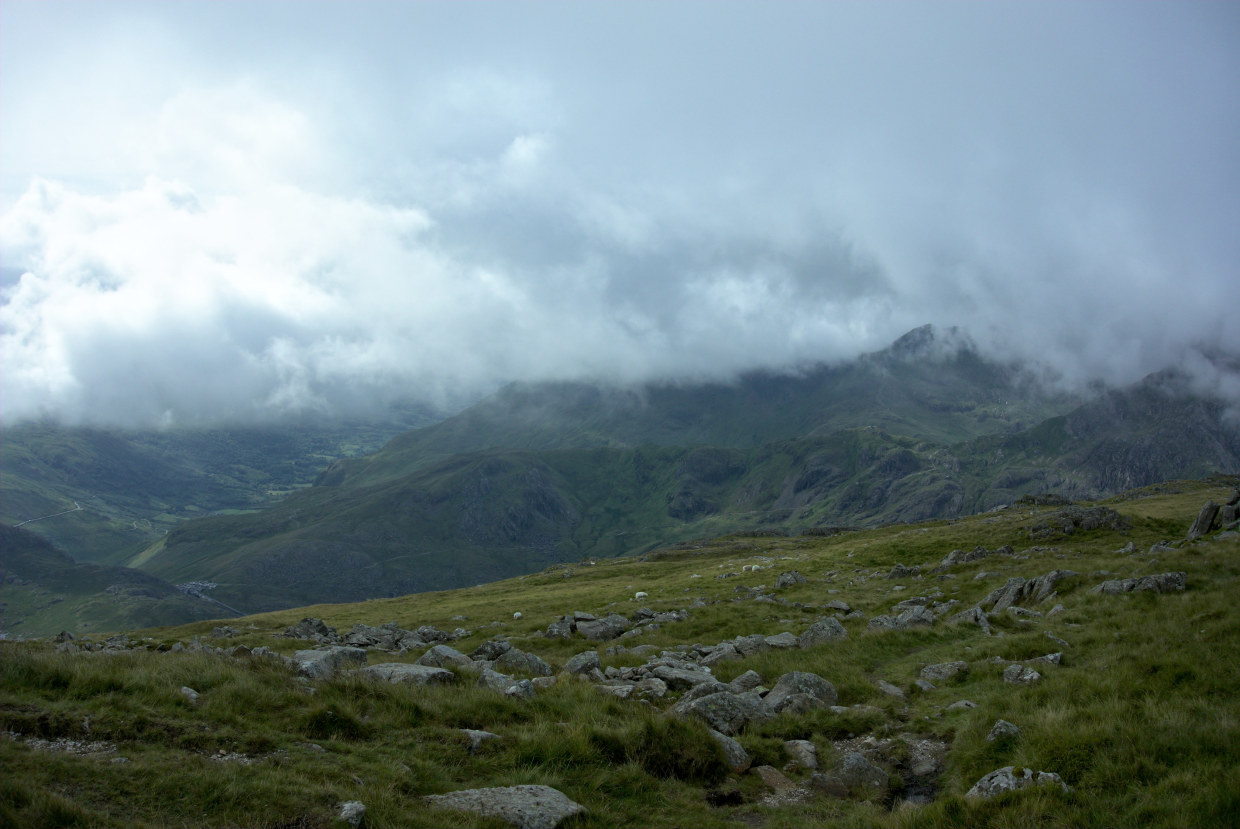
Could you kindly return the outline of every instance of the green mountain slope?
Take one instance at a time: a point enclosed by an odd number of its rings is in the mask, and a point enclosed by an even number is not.
[[[52,634],[62,630],[82,631],[131,629],[137,627],[180,624],[196,620],[236,615],[217,603],[190,596],[157,577],[130,568],[79,564],[38,536],[22,529],[0,524],[0,543],[3,590],[0,614],[0,627],[7,636],[36,636]]]
[[[315,424],[204,430],[127,431],[64,427],[50,423],[28,423],[6,427],[0,446],[0,520],[35,532],[82,562],[120,563],[162,536],[166,530],[184,519],[225,511],[258,509],[311,484],[326,465],[338,458],[375,451],[393,435],[432,419],[428,412],[414,409],[398,412],[391,422]]]

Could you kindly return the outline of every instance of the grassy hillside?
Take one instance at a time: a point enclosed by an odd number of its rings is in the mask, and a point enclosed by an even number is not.
[[[217,513],[258,509],[311,484],[326,466],[337,459],[377,451],[392,435],[433,420],[429,412],[414,409],[398,412],[390,422],[311,423],[229,429],[146,431],[129,431],[63,427],[52,423],[25,423],[7,427],[0,445],[0,521],[37,533],[79,561],[117,564],[149,545],[182,520]]]
[[[53,634],[63,630],[85,631],[127,629],[172,624],[215,617],[228,612],[218,604],[189,596],[157,577],[129,568],[77,563],[41,538],[22,529],[0,525],[0,542],[3,591],[0,601],[0,629],[8,636],[27,637]]]
[[[212,622],[137,633],[138,650],[66,653],[47,643],[4,643],[0,672],[1,759],[0,822],[7,826],[331,827],[345,800],[366,803],[365,827],[506,825],[431,807],[421,796],[466,788],[534,783],[555,787],[589,810],[560,824],[564,828],[636,826],[1232,826],[1240,812],[1239,619],[1240,543],[1232,532],[1180,543],[1204,500],[1225,500],[1238,481],[1164,483],[1110,500],[1130,528],[1061,533],[1043,530],[1062,508],[1025,504],[969,518],[821,536],[733,536],[679,545],[638,557],[577,562],[502,582],[452,591],[272,613],[230,621],[240,636],[211,639]],[[802,649],[770,649],[713,667],[725,683],[752,669],[769,688],[788,670],[815,672],[836,686],[840,708],[788,713],[743,727],[735,737],[757,766],[783,769],[791,788],[765,772],[732,773],[700,721],[666,714],[682,692],[623,700],[564,674],[525,700],[478,686],[467,673],[445,686],[405,687],[348,676],[306,681],[274,659],[159,650],[200,636],[208,645],[270,647],[286,654],[312,644],[275,635],[308,614],[346,632],[355,623],[468,629],[452,646],[465,653],[498,636],[560,669],[576,652],[597,648],[604,668],[636,667],[664,650],[685,653],[747,634],[800,633],[826,614],[828,601],[844,601],[856,614],[842,620],[848,637]],[[932,625],[906,630],[875,629],[867,623],[912,596],[960,601],[950,612],[973,606],[1012,577],[1031,578],[1070,568],[1049,601],[990,615],[991,637],[975,624],[952,624],[946,611]],[[654,611],[687,610],[686,620],[642,627],[641,634],[602,644],[541,636],[550,623],[574,610],[635,616],[643,605]],[[848,751],[861,750],[888,775],[888,791],[860,788],[841,798],[813,784],[813,771],[789,763],[784,740],[808,740],[817,748],[820,773],[830,776]],[[1055,772],[1071,789],[1031,788],[987,801],[964,796],[982,776],[1005,765]],[[1104,579],[1184,571],[1184,592],[1101,595],[1090,591]],[[1008,684],[996,659],[1023,662],[1053,651],[1063,655],[1032,684]],[[904,782],[921,746],[947,747],[915,792]],[[916,685],[924,666],[962,660],[967,670],[926,690]],[[1006,545],[1016,550],[935,571],[950,551]],[[422,649],[400,654],[369,651],[369,663],[414,661]],[[485,729],[500,737],[473,750],[462,728]],[[1019,736],[986,740],[998,718],[1017,725]],[[775,589],[776,576],[791,569],[804,574],[805,582]],[[921,565],[922,573],[886,578],[895,564]],[[901,699],[879,689],[879,679],[898,687]],[[196,704],[180,693],[182,685],[199,692]]]

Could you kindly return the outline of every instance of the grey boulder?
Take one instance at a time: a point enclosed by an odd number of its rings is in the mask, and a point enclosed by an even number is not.
[[[540,785],[520,785],[518,786],[463,790],[441,795],[424,796],[423,800],[435,807],[471,813],[506,820],[519,829],[553,829],[566,818],[585,811],[585,808],[554,788]]]
[[[355,670],[357,675],[379,679],[395,684],[402,683],[416,685],[445,684],[451,682],[456,674],[446,669],[423,665],[403,663],[382,663]]]
[[[788,698],[795,694],[804,694],[819,700],[828,706],[835,705],[839,699],[835,688],[829,681],[814,673],[795,671],[782,675],[765,698],[765,702],[777,712],[781,710]]]
[[[1070,790],[1058,774],[1032,770],[1027,768],[1017,769],[1011,765],[991,772],[983,777],[965,794],[965,798],[977,798],[988,799],[1010,791],[1015,791],[1034,786],[1049,785],[1058,785],[1065,794]]]

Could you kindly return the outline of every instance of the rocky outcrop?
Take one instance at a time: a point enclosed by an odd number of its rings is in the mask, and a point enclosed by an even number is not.
[[[670,713],[682,716],[694,716],[702,720],[711,728],[725,735],[737,734],[751,723],[760,723],[770,720],[776,713],[770,704],[755,692],[735,694],[727,689],[696,698],[686,697],[671,708]]]
[[[1054,586],[1061,580],[1079,575],[1075,571],[1058,569],[1036,578],[1027,580],[1019,577],[1010,578],[1002,587],[995,589],[977,605],[994,613],[999,613],[1011,606],[1028,602],[1042,602],[1050,600],[1058,596]]]
[[[847,638],[847,631],[835,617],[823,617],[816,621],[798,637],[797,643],[800,648],[809,648],[823,643]]]
[[[1205,503],[1187,533],[1185,540],[1192,541],[1211,532],[1215,528],[1221,506],[1212,500]]]
[[[991,772],[983,777],[966,793],[965,797],[987,799],[995,797],[1006,792],[1044,785],[1057,786],[1065,793],[1070,791],[1069,787],[1064,783],[1058,774],[1008,766]]]
[[[794,695],[803,694],[818,700],[829,706],[836,705],[838,701],[838,694],[832,683],[817,674],[799,671],[783,674],[765,698],[765,702],[777,712],[783,710],[788,699]]]
[[[365,649],[343,646],[331,646],[327,648],[295,651],[292,660],[299,673],[312,679],[324,679],[343,669],[364,665],[367,658]]]
[[[836,769],[826,773],[814,774],[812,778],[813,787],[829,795],[842,798],[849,796],[858,790],[874,790],[885,793],[889,785],[888,775],[884,770],[870,761],[863,753],[854,751],[844,755]]]
[[[395,684],[425,685],[450,683],[455,677],[454,673],[443,668],[407,663],[382,663],[357,669],[354,673],[358,675],[382,680]]]
[[[709,729],[710,736],[721,746],[727,765],[736,773],[741,774],[748,770],[752,763],[752,758],[740,744],[733,738],[714,729]]]
[[[788,571],[780,574],[776,580],[775,587],[778,589],[794,586],[793,585],[806,583],[806,577],[797,571]]]
[[[1126,530],[1132,527],[1119,513],[1109,508],[1099,506],[1091,507],[1067,506],[1040,520],[1028,529],[1032,539],[1043,539],[1061,535],[1070,535],[1078,531],[1089,531],[1105,527],[1115,530]]]
[[[1166,593],[1186,590],[1186,573],[1181,571],[1148,576],[1104,581],[1089,592],[1107,595],[1115,595],[1128,592],[1150,591],[1157,593]]]
[[[955,662],[931,664],[923,667],[920,673],[921,678],[934,682],[943,682],[968,672],[969,667],[967,662],[961,661],[953,661]]]
[[[1009,556],[1014,555],[1015,551],[1009,544],[994,550],[990,550],[980,545],[973,550],[968,552],[959,549],[954,550],[942,559],[935,570],[941,572],[958,565],[995,555],[1004,555]]]
[[[446,794],[424,796],[424,801],[437,808],[462,811],[507,821],[519,829],[553,829],[568,817],[587,810],[553,787],[538,785],[520,785],[518,786],[462,790]]]

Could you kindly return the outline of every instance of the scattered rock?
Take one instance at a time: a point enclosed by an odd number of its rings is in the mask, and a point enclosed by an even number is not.
[[[896,563],[886,576],[887,579],[908,578],[921,574],[921,569],[918,565],[910,567],[900,563]]]
[[[551,676],[553,672],[549,664],[536,655],[524,652],[514,647],[506,651],[494,660],[495,667],[538,676]]]
[[[467,670],[473,666],[473,660],[461,652],[447,645],[436,645],[432,647],[417,660],[415,664],[448,669]]]
[[[956,676],[967,672],[969,668],[968,663],[963,661],[953,661],[955,662],[933,664],[923,667],[920,673],[921,678],[934,682],[941,682],[949,680]]]
[[[738,693],[754,690],[762,684],[762,676],[753,670],[749,670],[735,678],[727,685]]]
[[[512,649],[512,645],[505,640],[499,639],[494,639],[483,643],[470,653],[470,658],[475,661],[482,660],[494,661],[508,651]]]
[[[367,809],[362,801],[348,801],[342,805],[339,819],[344,822],[353,829],[358,829],[362,822]]]
[[[806,583],[807,579],[800,573],[794,570],[781,573],[777,578],[774,586],[778,589],[789,587],[798,584]]]
[[[1132,578],[1105,581],[1093,588],[1090,592],[1106,595],[1114,595],[1127,592],[1151,591],[1157,593],[1164,593],[1184,590],[1186,586],[1186,572],[1169,572],[1163,574]]]
[[[885,793],[889,784],[887,773],[867,759],[863,753],[853,751],[845,754],[837,768],[825,774],[813,774],[812,785],[830,795],[838,797],[847,797],[859,790],[875,790]]]
[[[1021,736],[1021,730],[1015,725],[1003,719],[998,719],[985,739],[990,742],[1017,738]]]
[[[527,679],[522,679],[512,684],[504,690],[504,694],[510,697],[527,699],[536,696],[536,690],[531,680]]]
[[[297,624],[286,629],[283,635],[287,637],[312,640],[324,644],[334,644],[339,642],[339,637],[335,629],[327,625],[323,620],[311,617],[305,617]]]
[[[364,665],[367,658],[365,649],[346,646],[331,646],[327,648],[295,651],[292,658],[300,674],[313,679],[323,679],[342,669]]]
[[[565,664],[564,670],[571,674],[586,674],[593,670],[601,670],[601,664],[598,652],[594,650],[579,653],[570,658]]]
[[[813,770],[817,768],[817,749],[814,743],[808,740],[788,740],[783,743],[785,751],[794,763],[804,768]]]
[[[1056,596],[1055,585],[1060,580],[1078,575],[1075,571],[1057,569],[1037,578],[1028,580],[1017,577],[1009,578],[1003,586],[994,590],[979,603],[978,607],[987,608],[993,613],[999,613],[1011,606],[1027,601],[1037,602],[1046,601]]]
[[[714,729],[708,729],[711,736],[722,748],[726,761],[731,769],[738,774],[743,773],[750,768],[752,761],[751,757],[735,739]]]
[[[1211,500],[1206,502],[1188,531],[1185,540],[1192,541],[1211,532],[1215,527],[1220,510],[1220,506]]]
[[[187,686],[182,686],[179,693],[184,696],[191,705],[197,705],[200,701],[200,694],[195,690]]]
[[[414,685],[447,684],[454,680],[455,674],[447,669],[419,664],[399,663],[382,663],[358,669],[353,673],[386,681],[395,684],[403,683]]]
[[[851,607],[847,603],[840,600],[832,600],[823,605],[824,609],[833,610],[847,614],[851,611]]]
[[[714,647],[710,653],[701,660],[702,665],[708,667],[712,666],[724,661],[730,661],[739,660],[743,658],[741,654],[732,643],[723,643]]]
[[[576,621],[576,631],[586,638],[592,641],[605,641],[617,638],[629,628],[631,624],[627,619],[617,614],[612,614],[601,619],[588,619]]]
[[[875,683],[877,688],[883,693],[896,699],[901,700],[905,700],[905,693],[898,687],[889,682],[880,679]]]
[[[966,699],[961,699],[947,706],[945,710],[950,711],[974,709],[978,707],[976,703]]]
[[[979,545],[973,551],[967,552],[960,550],[954,550],[942,559],[935,571],[943,571],[957,565],[977,560],[994,555],[1013,555],[1015,551],[1009,544],[992,551]]]
[[[775,711],[769,703],[753,692],[736,694],[726,691],[721,691],[687,701],[683,699],[670,709],[671,713],[696,716],[703,720],[712,728],[726,735],[738,734],[745,726],[752,722],[764,722],[775,716]]]
[[[1058,774],[1032,770],[1027,768],[1017,769],[1011,765],[991,772],[980,779],[966,794],[965,798],[991,798],[1009,791],[1015,791],[1033,786],[1048,785],[1058,785],[1065,794],[1071,790],[1063,783]]]
[[[776,790],[788,789],[795,788],[795,784],[784,774],[773,766],[765,765],[753,768],[752,772],[758,776],[767,787]]]
[[[514,824],[519,829],[552,829],[568,817],[587,810],[556,789],[540,785],[520,785],[518,786],[462,790],[446,794],[425,796],[424,800],[435,807],[468,812],[489,817],[496,817]]]
[[[1079,530],[1088,531],[1104,527],[1116,530],[1126,530],[1132,527],[1118,512],[1106,507],[1091,507],[1067,506],[1044,518],[1029,528],[1030,538],[1037,539],[1047,538],[1057,534],[1070,535]]]
[[[1003,682],[1011,684],[1030,684],[1041,679],[1041,674],[1035,670],[1020,664],[1013,664],[1004,669],[1003,674]]]
[[[814,623],[799,636],[797,642],[800,648],[808,648],[826,642],[847,638],[847,631],[836,617],[823,617]]]
[[[765,697],[765,702],[777,712],[782,710],[786,701],[794,694],[805,694],[823,702],[828,706],[837,704],[838,696],[835,688],[830,682],[818,675],[810,672],[792,671],[781,676],[774,687]]]
[[[949,618],[949,623],[974,623],[980,626],[986,635],[992,635],[992,631],[987,614],[979,607],[974,607],[956,614]]]
[[[764,641],[767,646],[773,649],[787,649],[794,648],[799,646],[799,638],[788,632],[782,632],[782,633],[764,637]]]
[[[470,739],[470,753],[476,753],[485,742],[492,740],[501,740],[500,735],[485,730],[465,729],[458,729]]]

